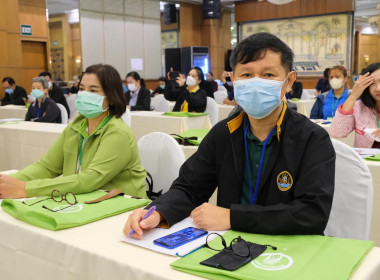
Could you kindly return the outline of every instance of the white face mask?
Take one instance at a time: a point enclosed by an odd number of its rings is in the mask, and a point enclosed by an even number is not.
[[[128,87],[129,91],[134,92],[138,89],[137,88],[134,83],[130,83],[129,85],[128,83]]]
[[[48,88],[50,89],[52,86],[52,82],[50,81],[48,81]]]
[[[186,83],[188,86],[192,87],[196,85],[197,84],[195,79],[191,76],[187,76]]]
[[[334,78],[329,81],[329,82],[332,88],[335,90],[342,88],[343,84],[343,79],[340,79]]]

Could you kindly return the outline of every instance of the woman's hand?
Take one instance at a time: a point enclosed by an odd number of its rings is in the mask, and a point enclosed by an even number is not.
[[[10,198],[23,198],[27,197],[26,190],[25,192],[25,187],[26,183],[18,179],[8,175],[0,174],[0,197],[1,199]]]
[[[179,77],[177,77],[176,81],[181,88],[184,84],[185,84],[186,80],[185,76],[182,74],[181,73]]]
[[[358,99],[362,94],[365,89],[373,83],[374,76],[369,74],[368,71],[367,73],[361,76],[355,83],[352,89],[351,96],[356,99]]]
[[[377,129],[371,133],[375,138],[380,138],[380,128]]]

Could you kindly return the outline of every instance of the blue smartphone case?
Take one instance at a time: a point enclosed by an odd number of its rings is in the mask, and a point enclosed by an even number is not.
[[[162,237],[153,241],[154,244],[160,246],[164,247],[168,249],[173,249],[203,236],[207,234],[208,232],[204,230],[195,228],[193,227],[189,227],[173,233]]]

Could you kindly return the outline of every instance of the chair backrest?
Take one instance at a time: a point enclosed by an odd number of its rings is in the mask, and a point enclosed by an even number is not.
[[[61,123],[63,124],[67,124],[68,122],[68,114],[66,109],[62,104],[58,103],[56,103],[56,104],[60,110],[61,112]]]
[[[149,172],[153,179],[154,187],[154,192],[158,192],[163,189],[162,193],[166,192],[171,186],[173,181],[178,177],[180,168],[185,161],[185,156],[181,147],[173,137],[165,133],[159,132],[153,132],[143,136],[137,143],[139,151],[139,154],[142,166]]]
[[[170,104],[168,100],[166,100],[163,94],[159,94],[156,96],[151,98],[151,106],[153,109],[154,110],[160,112],[169,112],[170,110]]]
[[[219,85],[218,87],[218,91],[223,91],[227,93],[227,89],[222,85]]]
[[[221,91],[217,90],[219,91],[214,92],[214,97],[215,101],[219,104],[223,104],[224,99],[227,97],[227,93],[225,91]]]
[[[369,238],[372,211],[373,195],[373,186],[371,174],[368,167],[362,158],[349,146],[338,140],[331,139],[336,153],[335,176],[335,187],[332,207],[329,220],[325,231],[325,235],[346,238],[368,240]]]
[[[77,94],[71,94],[69,97],[66,93],[65,96],[68,106],[70,110],[70,120],[73,120],[75,118],[76,114],[76,108],[75,101],[76,103]]]
[[[218,121],[218,106],[216,102],[213,98],[209,97],[207,97],[207,103],[205,111],[207,113],[209,113],[209,117],[212,125],[213,127]]]
[[[310,98],[310,97],[309,93],[305,90],[303,90],[301,96],[301,98],[299,99],[304,100],[309,100]]]
[[[131,112],[129,108],[127,108],[125,112],[121,117],[121,118],[130,128],[131,124]]]

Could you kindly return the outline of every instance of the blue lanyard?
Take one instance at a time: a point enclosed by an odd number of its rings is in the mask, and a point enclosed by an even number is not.
[[[40,116],[40,111],[38,106],[38,102],[36,102],[36,110],[37,118],[41,117]]]
[[[275,130],[276,127],[273,128],[265,140],[263,146],[260,159],[259,168],[256,181],[255,187],[254,194],[252,194],[252,189],[251,174],[250,169],[248,152],[247,141],[247,133],[249,125],[249,121],[248,120],[244,131],[244,140],[246,156],[247,165],[248,171],[248,175],[250,191],[250,198],[251,204],[255,204],[256,202],[258,189],[261,175],[261,173],[263,162],[265,151],[266,146],[267,142]]]
[[[332,117],[336,116],[335,115],[335,110],[334,110],[341,97],[346,93],[347,89],[345,89],[342,95],[338,98],[337,99],[337,100],[334,105],[334,94],[333,90],[331,90],[332,94]]]

